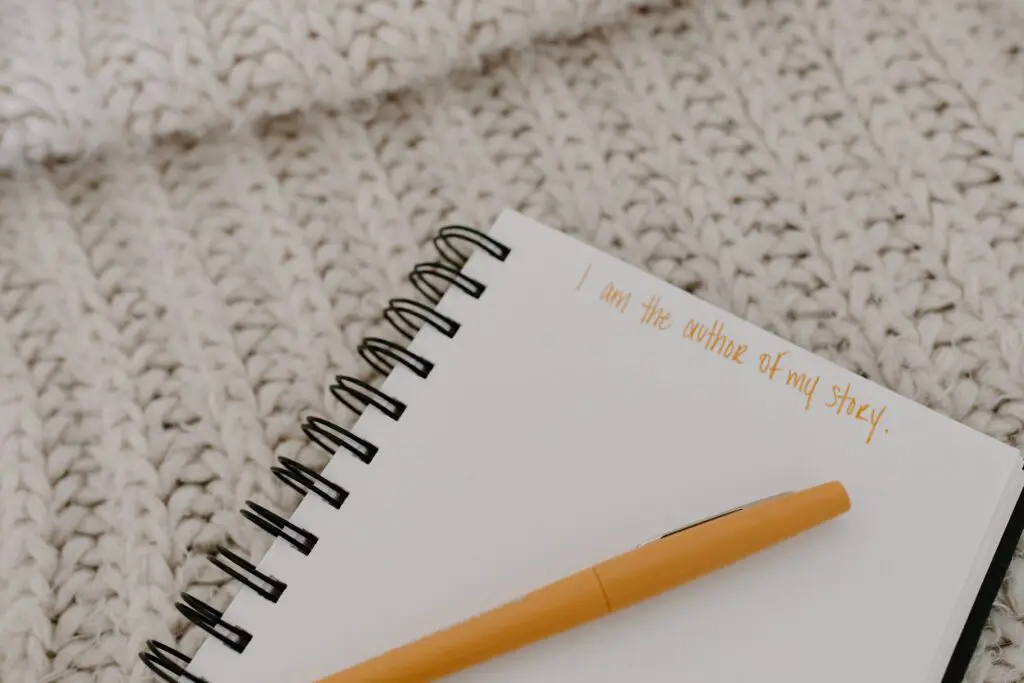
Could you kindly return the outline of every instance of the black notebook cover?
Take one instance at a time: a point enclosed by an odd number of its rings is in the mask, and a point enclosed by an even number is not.
[[[982,584],[948,664],[941,683],[961,683],[976,649],[977,645],[1013,556],[1015,549],[1024,529],[1024,493],[1018,499]]]

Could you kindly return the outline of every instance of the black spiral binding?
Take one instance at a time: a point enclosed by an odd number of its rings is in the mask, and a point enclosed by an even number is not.
[[[429,303],[407,298],[392,298],[383,313],[384,319],[400,334],[411,340],[425,325],[452,339],[460,330],[460,323],[433,309],[445,293],[446,286],[453,286],[464,294],[478,299],[486,292],[486,285],[461,271],[470,254],[455,246],[462,243],[475,247],[498,261],[505,261],[511,252],[509,248],[476,229],[453,224],[439,230],[433,242],[441,260],[416,265],[409,276],[410,282]],[[244,652],[253,639],[252,633],[225,621],[223,613],[191,595],[183,594],[176,607],[184,617],[238,653]],[[313,415],[302,424],[304,435],[332,456],[343,449],[366,465],[371,464],[377,452],[375,445],[331,421]],[[405,403],[354,377],[338,375],[329,390],[336,399],[359,414],[370,406],[397,422],[408,408]],[[378,374],[387,375],[399,364],[425,380],[435,368],[431,361],[396,343],[377,337],[368,337],[357,347],[360,355]],[[270,469],[283,483],[303,495],[314,494],[333,509],[341,508],[349,494],[345,489],[291,458],[279,457],[279,464]],[[223,546],[210,555],[210,562],[264,599],[276,603],[287,589],[286,583],[261,571],[252,563]],[[286,541],[298,552],[309,556],[314,550],[319,538],[254,501],[247,501],[241,515],[268,533]],[[192,660],[180,651],[151,639],[139,657],[158,678],[169,683],[212,683],[186,670]]]

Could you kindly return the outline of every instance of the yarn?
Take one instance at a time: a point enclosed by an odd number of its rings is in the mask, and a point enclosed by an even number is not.
[[[3,683],[153,681],[136,656],[150,637],[193,654],[206,635],[184,622],[173,603],[184,590],[223,608],[238,587],[204,557],[220,543],[257,560],[270,540],[237,512],[248,499],[286,513],[298,498],[270,473],[279,455],[318,469],[327,458],[301,431],[301,418],[316,414],[346,424],[353,418],[327,391],[334,373],[372,375],[355,348],[366,335],[402,340],[380,318],[390,297],[417,295],[406,277],[415,263],[435,256],[430,240],[446,223],[486,227],[506,205],[560,229],[983,433],[1018,446],[1024,439],[1024,13],[1008,0],[671,0],[656,4],[606,0],[401,3],[307,0],[151,3],[17,0],[0,9],[0,390],[0,677]],[[1010,683],[1024,674],[1024,569],[1014,560],[967,679]]]

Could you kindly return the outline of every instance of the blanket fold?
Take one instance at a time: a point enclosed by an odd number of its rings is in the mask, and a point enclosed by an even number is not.
[[[0,169],[19,167],[27,163],[92,153],[113,146],[149,146],[155,139],[176,134],[193,136],[316,107],[348,107],[366,99],[479,63],[481,59],[505,50],[523,47],[536,40],[572,36],[618,19],[643,0],[288,0],[180,0],[173,2],[118,0],[8,0],[0,14]]]

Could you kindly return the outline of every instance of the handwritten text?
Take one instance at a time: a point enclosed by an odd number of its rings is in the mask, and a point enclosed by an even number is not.
[[[659,333],[666,333],[674,329],[682,343],[694,345],[729,365],[755,367],[758,375],[794,396],[805,413],[815,410],[863,425],[865,444],[871,444],[881,434],[889,434],[889,428],[883,424],[887,406],[877,404],[863,395],[848,382],[832,383],[817,373],[800,366],[791,351],[777,350],[753,351],[748,344],[727,331],[725,322],[716,318],[707,321],[692,317],[678,319],[658,294],[652,294],[640,300],[640,306],[634,306],[633,293],[617,282],[594,280],[592,287],[583,287],[591,277],[591,266],[587,264],[576,285],[576,291],[597,291],[597,298],[611,310]]]

